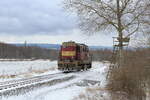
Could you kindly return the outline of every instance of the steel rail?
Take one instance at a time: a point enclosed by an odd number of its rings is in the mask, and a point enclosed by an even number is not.
[[[60,72],[59,73],[49,74],[47,75],[37,76],[29,78],[22,79],[14,80],[3,82],[0,83],[0,91],[13,88],[17,87],[21,87],[26,85],[30,85],[44,81],[46,81],[46,80],[54,77],[63,73]]]

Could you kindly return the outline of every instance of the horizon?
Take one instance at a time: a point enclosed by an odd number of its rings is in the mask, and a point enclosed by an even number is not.
[[[36,45],[37,44],[41,45],[39,44],[43,45],[45,44],[46,45],[62,45],[58,43],[57,44],[55,43],[27,43],[26,41],[27,46],[29,44],[30,46],[30,44],[34,45],[35,44]],[[113,46],[108,46],[96,45],[89,45],[87,46],[91,46],[95,47],[93,46],[98,47],[111,47]],[[13,45],[17,44],[21,44],[21,45],[25,44],[25,42],[23,43],[5,43],[8,44],[13,44]]]

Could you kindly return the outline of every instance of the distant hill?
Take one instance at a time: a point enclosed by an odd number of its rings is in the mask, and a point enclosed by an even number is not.
[[[114,48],[110,46],[90,46],[88,47],[92,50],[96,50],[107,49],[112,50]]]
[[[29,43],[27,44],[26,45],[27,46],[34,46],[48,49],[56,49],[56,50],[60,49],[60,46],[62,45],[58,44],[48,44],[44,43],[46,44],[42,43]],[[107,49],[112,49],[112,47],[110,46],[90,46],[88,47],[92,50]],[[11,45],[20,46],[26,46],[24,45],[26,44],[20,43],[16,43]]]
[[[58,44],[48,44],[44,43],[46,44],[42,43],[44,44],[40,43],[30,43],[26,44],[27,47],[28,46],[34,46],[48,49],[58,49],[56,50],[60,49],[60,45]],[[22,43],[15,43],[14,45],[14,43],[11,45],[20,46],[24,46],[26,45]]]

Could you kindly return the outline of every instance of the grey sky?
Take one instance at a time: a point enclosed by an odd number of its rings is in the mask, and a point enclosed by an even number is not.
[[[64,0],[0,0],[0,41],[7,42],[23,42],[26,40],[30,42],[39,43],[60,43],[64,41],[71,40],[73,40],[79,42],[84,42],[90,45],[111,45],[111,39],[106,36],[102,35],[89,37],[82,34],[81,35],[82,32],[77,27],[77,20],[76,16],[71,15],[65,11],[62,7],[62,1]],[[98,43],[99,38],[104,39],[99,42]]]
[[[0,3],[0,34],[4,33],[5,34],[27,34],[25,35],[32,34],[49,34],[47,33],[53,34],[51,33],[57,34],[59,30],[66,30],[74,28],[75,26],[76,25],[72,24],[72,18],[74,17],[67,17],[69,16],[65,13],[64,12],[61,6],[61,1],[63,0],[53,0],[55,1],[47,0],[1,0]],[[67,21],[67,24],[63,24],[66,23]]]

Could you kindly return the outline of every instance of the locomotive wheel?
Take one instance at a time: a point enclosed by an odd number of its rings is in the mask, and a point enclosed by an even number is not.
[[[87,65],[84,65],[83,68],[84,71],[88,70],[87,69]]]
[[[88,64],[87,68],[88,66],[88,69],[90,69],[92,65],[90,64],[92,63]]]

